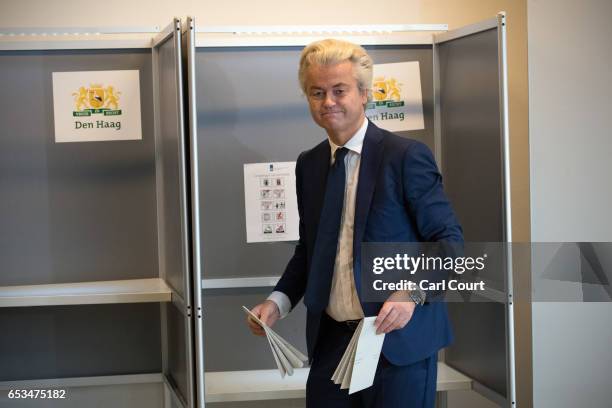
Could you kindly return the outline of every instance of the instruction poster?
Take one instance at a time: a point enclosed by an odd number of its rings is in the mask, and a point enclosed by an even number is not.
[[[55,139],[56,143],[69,142],[81,142],[123,140],[142,140],[139,70],[118,70],[115,71],[52,72]]]
[[[411,130],[424,129],[424,125],[419,61],[384,64],[374,64],[373,72],[372,101],[366,105],[366,114],[367,118],[380,127],[393,132]]]
[[[295,162],[277,162],[275,163],[262,163],[244,164],[245,213],[246,217],[246,227],[247,243],[274,241],[297,241],[299,237],[299,216],[297,208],[297,203],[295,183]]]

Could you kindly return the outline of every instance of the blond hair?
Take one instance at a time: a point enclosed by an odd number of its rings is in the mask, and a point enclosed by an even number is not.
[[[324,39],[310,44],[303,49],[301,54],[299,66],[298,77],[302,91],[306,94],[306,87],[305,80],[307,69],[313,65],[333,65],[347,61],[350,61],[353,65],[353,71],[358,84],[359,89],[366,92],[370,101],[371,91],[373,61],[364,48],[358,45],[347,41],[332,39]]]

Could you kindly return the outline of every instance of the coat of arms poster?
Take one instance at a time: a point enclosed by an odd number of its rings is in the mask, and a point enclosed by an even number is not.
[[[367,118],[380,127],[392,132],[424,129],[424,125],[419,61],[383,64],[376,64],[373,69],[372,100],[367,104],[366,113]]]
[[[55,139],[56,143],[67,142],[80,142],[122,140],[142,140],[139,77],[139,70],[120,70],[112,71],[52,72]]]

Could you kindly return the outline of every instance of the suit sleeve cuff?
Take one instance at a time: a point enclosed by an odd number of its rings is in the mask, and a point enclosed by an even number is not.
[[[282,292],[278,291],[274,291],[268,296],[267,300],[273,301],[278,307],[280,314],[281,319],[288,315],[291,309],[291,302],[288,296]]]

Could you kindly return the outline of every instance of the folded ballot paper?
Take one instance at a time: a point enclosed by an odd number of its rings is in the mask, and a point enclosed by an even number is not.
[[[384,333],[377,335],[374,323],[376,316],[364,318],[357,327],[354,334],[331,379],[335,384],[339,384],[341,389],[349,388],[349,395],[372,386],[377,367],[385,335]]]
[[[280,336],[264,323],[247,308],[242,306],[245,312],[264,329],[269,345],[282,378],[285,374],[292,375],[293,373],[293,369],[303,367],[308,360],[307,356],[302,353]]]

